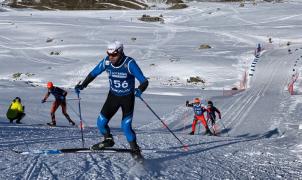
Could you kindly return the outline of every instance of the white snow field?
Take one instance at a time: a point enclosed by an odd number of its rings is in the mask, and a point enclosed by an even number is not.
[[[302,123],[301,77],[295,85],[296,95],[291,96],[287,91],[287,86],[293,73],[302,71],[302,12],[302,3],[298,1],[287,1],[283,3],[268,3],[260,2],[256,5],[249,3],[242,7],[237,3],[211,3],[195,1],[188,3],[189,8],[180,10],[116,11],[39,11],[27,9],[17,10],[6,7],[0,7],[0,163],[0,179],[189,179],[302,179],[302,131],[299,127]],[[11,150],[32,150],[82,147],[80,128],[69,126],[67,120],[63,117],[60,109],[56,112],[57,124],[62,127],[49,128],[43,124],[50,121],[50,103],[41,104],[41,100],[46,92],[46,81],[53,81],[55,85],[66,88],[69,94],[68,99],[77,98],[72,88],[89,73],[105,54],[107,43],[118,39],[124,43],[126,54],[136,59],[143,72],[149,78],[149,87],[142,96],[146,101],[189,149],[185,152],[182,146],[141,101],[136,98],[133,127],[137,135],[137,141],[143,150],[154,150],[144,154],[146,161],[142,164],[136,163],[129,154],[116,153],[47,155],[40,154],[30,155],[17,154]],[[96,126],[96,119],[108,93],[108,79],[105,73],[96,79],[80,94],[84,127],[85,146],[88,147],[100,141],[101,137]],[[189,135],[193,116],[192,109],[185,107],[185,100],[193,100],[194,96],[212,100],[222,113],[222,119],[217,121],[221,134],[217,136],[203,136],[204,129],[200,127],[196,136]],[[10,124],[6,118],[6,112],[12,100],[16,96],[20,96],[25,107],[26,115],[21,124]],[[129,146],[120,128],[121,116],[120,112],[109,122],[115,141],[115,147],[125,148]],[[231,96],[223,96],[222,90],[238,86],[245,71],[249,74],[247,90]],[[143,14],[158,16],[162,13],[165,23],[149,23],[136,20]],[[79,124],[77,101],[67,100],[70,117]],[[207,83],[194,85],[186,82],[188,78],[200,76]],[[253,52],[259,42],[265,49],[259,58],[254,59]],[[203,44],[211,45],[212,49],[198,49]],[[267,43],[270,36],[273,42]]]

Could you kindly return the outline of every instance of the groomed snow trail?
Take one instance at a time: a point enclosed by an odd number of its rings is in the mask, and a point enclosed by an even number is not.
[[[282,129],[282,123],[277,122],[279,106],[288,95],[283,91],[289,73],[290,63],[282,60],[289,57],[284,49],[278,49],[263,54],[257,64],[257,70],[251,84],[251,88],[246,91],[229,98],[217,98],[217,105],[221,105],[224,119],[220,120],[226,125],[219,137],[204,136],[200,134],[192,136],[187,134],[190,130],[191,115],[190,110],[182,105],[177,106],[173,111],[163,117],[179,138],[189,145],[189,151],[185,151],[177,141],[160,123],[155,121],[155,117],[147,116],[153,123],[148,123],[137,130],[138,141],[143,149],[156,150],[156,153],[145,154],[146,160],[144,166],[136,163],[132,160],[129,154],[112,154],[108,153],[98,154],[68,154],[60,156],[47,156],[43,155],[27,156],[15,154],[9,150],[13,147],[20,150],[37,149],[67,148],[81,145],[79,129],[66,127],[51,128],[39,125],[33,126],[24,125],[17,128],[13,125],[5,124],[0,127],[3,134],[1,141],[1,148],[6,157],[2,168],[5,172],[8,168],[10,173],[1,174],[1,179],[14,178],[20,178],[29,179],[33,178],[68,179],[133,179],[137,178],[150,179],[209,179],[261,179],[282,178],[299,179],[301,175],[301,163],[286,143],[287,139]],[[97,129],[89,126],[85,131],[86,146],[99,141]],[[122,132],[118,129],[112,128],[117,147],[128,147]],[[269,101],[271,106],[267,105],[265,98],[274,99],[274,101]],[[272,54],[280,58],[271,59]],[[11,163],[16,161],[29,163]],[[183,118],[187,119],[184,124]]]
[[[289,113],[289,105],[294,97],[290,97],[286,91],[286,85],[291,74],[292,65],[296,58],[302,56],[299,35],[301,28],[300,4],[270,4],[264,3],[258,6],[249,5],[244,8],[238,8],[237,4],[211,3],[202,3],[192,2],[190,8],[177,11],[147,11],[152,15],[164,14],[166,24],[149,24],[133,20],[142,15],[142,11],[108,11],[70,12],[9,11],[0,7],[0,48],[1,67],[0,92],[0,133],[1,170],[0,179],[187,179],[301,179],[302,174],[301,150],[297,149],[301,143],[301,132],[287,125],[298,121],[302,114]],[[105,49],[106,43],[115,38],[123,40],[130,49],[127,53],[137,56],[139,64],[146,74],[150,74],[150,88],[144,93],[143,97],[183,142],[189,146],[189,151],[184,151],[181,145],[140,101],[136,100],[135,114],[133,124],[141,148],[157,151],[153,153],[144,154],[146,159],[144,165],[138,164],[127,154],[108,153],[96,154],[36,155],[22,155],[11,152],[12,148],[20,150],[82,147],[80,131],[77,127],[60,127],[52,128],[41,125],[49,121],[49,104],[39,104],[47,89],[39,87],[31,87],[27,81],[33,81],[35,85],[42,85],[48,80],[55,80],[58,84],[70,88],[85,77],[91,68],[99,61],[100,51]],[[186,87],[172,88],[162,86],[161,81],[168,79],[172,76],[180,77],[200,74],[209,79],[209,88],[218,89],[225,86],[232,87],[238,80],[237,75],[242,73],[241,64],[244,60],[248,63],[252,62],[252,51],[257,43],[267,41],[268,32],[272,32],[275,49],[267,49],[257,61],[254,74],[250,79],[250,88],[243,92],[230,97],[221,97],[221,90],[210,90],[190,89]],[[203,129],[194,136],[188,135],[191,130],[192,110],[184,106],[186,100],[190,100],[198,96],[211,98],[222,112],[223,118],[218,123],[221,133],[218,137],[202,135]],[[100,136],[95,124],[95,120],[107,94],[106,77],[102,76],[94,85],[98,88],[88,88],[81,93],[83,116],[86,126],[84,130],[85,145],[89,146],[100,141]],[[9,124],[4,116],[12,98],[21,95],[26,108],[27,115],[23,125]],[[118,113],[110,122],[117,147],[129,147],[120,128],[120,114]],[[23,77],[25,82],[11,79],[12,74],[18,72],[26,73],[25,70],[37,75],[32,77]],[[297,40],[294,48],[300,49],[289,55],[286,47],[278,47],[288,40]],[[68,112],[78,122],[76,102],[68,101]],[[68,124],[58,109],[57,116],[59,126]],[[208,43],[214,47],[207,51],[198,49],[201,43]],[[68,89],[69,98],[76,97],[72,89]],[[61,52],[60,56],[48,55],[53,51]],[[138,38],[135,43],[129,39],[134,36]],[[53,37],[53,41],[46,43],[47,38]]]

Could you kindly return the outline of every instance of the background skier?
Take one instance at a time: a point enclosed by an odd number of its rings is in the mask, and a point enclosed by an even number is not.
[[[216,112],[218,115],[220,120],[221,118],[221,112],[214,106],[212,101],[208,101],[207,112],[208,110],[207,119],[211,121],[211,126],[213,130],[214,135],[217,135],[218,128],[215,123],[216,123]]]
[[[189,103],[189,101],[186,101],[186,106],[189,107],[193,107],[194,113],[194,117],[192,125],[192,131],[188,134],[193,135],[194,135],[196,127],[197,122],[200,121],[201,121],[206,130],[204,134],[212,134],[207,124],[207,122],[205,118],[204,113],[208,111],[207,110],[205,107],[203,107],[199,98],[195,98],[193,103]]]
[[[207,118],[211,120],[213,126],[216,122],[216,116],[215,111],[218,115],[220,120],[221,118],[221,112],[214,106],[212,101],[208,101],[207,112],[208,110],[208,116]]]
[[[62,112],[63,114],[69,122],[70,124],[75,125],[75,123],[70,117],[67,113],[67,109],[66,100],[67,92],[64,90],[58,87],[55,87],[52,82],[48,82],[47,85],[48,91],[45,96],[41,102],[44,104],[51,93],[55,98],[55,100],[52,104],[51,109],[51,122],[46,124],[52,126],[56,126],[55,113],[58,107],[61,106],[62,108]]]
[[[125,55],[123,49],[123,44],[118,41],[116,41],[108,45],[107,52],[107,56],[102,60],[99,63],[88,75],[82,84],[77,85],[75,88],[77,91],[82,90],[87,87],[87,85],[103,72],[106,71],[109,76],[110,89],[107,98],[99,115],[97,119],[97,126],[100,132],[104,136],[104,140],[96,144],[91,147],[92,150],[97,150],[102,149],[108,147],[112,147],[114,143],[113,137],[110,131],[108,124],[110,120],[118,110],[121,106],[122,112],[122,123],[121,125],[123,130],[132,150],[132,156],[136,159],[142,158],[141,152],[136,140],[136,135],[132,128],[132,124],[133,114],[134,108],[135,96],[139,97],[144,92],[148,85],[148,81],[136,63],[134,59]],[[139,87],[135,89],[135,77],[140,83]]]

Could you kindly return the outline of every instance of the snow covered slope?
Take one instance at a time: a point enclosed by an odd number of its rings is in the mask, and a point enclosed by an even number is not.
[[[284,3],[261,3],[256,6],[250,4],[241,9],[237,3],[206,3],[190,2],[190,8],[176,11],[81,11],[74,12],[62,11],[0,11],[0,132],[1,170],[0,179],[254,179],[301,179],[302,175],[301,143],[302,133],[299,129],[302,105],[300,95],[290,96],[286,89],[295,63],[297,71],[301,73],[302,49],[301,25],[302,15],[300,11],[302,4],[295,0]],[[68,154],[60,156],[50,155],[20,155],[11,151],[12,148],[19,150],[81,147],[81,136],[79,128],[69,127],[59,109],[56,114],[58,125],[67,127],[50,128],[42,125],[51,120],[49,114],[50,102],[42,105],[40,102],[46,92],[45,83],[50,81],[67,89],[69,93],[68,98],[77,98],[72,88],[78,81],[83,79],[105,54],[105,49],[108,42],[116,39],[124,41],[126,54],[135,58],[146,76],[150,77],[150,86],[142,96],[181,140],[189,146],[189,151],[183,151],[183,147],[162,125],[140,100],[136,100],[135,112],[133,126],[137,134],[138,142],[142,149],[150,149],[156,151],[144,154],[146,159],[144,166],[138,164],[127,154]],[[86,89],[81,93],[82,114],[85,124],[84,134],[86,147],[101,140],[96,125],[96,119],[108,92],[108,81],[106,75],[101,75]],[[217,120],[221,135],[216,137],[202,135],[204,129],[199,127],[197,135],[191,136],[192,109],[185,107],[185,101],[196,97],[211,99],[222,112],[222,120]],[[243,73],[250,68],[254,61],[253,52],[258,43],[263,44],[265,49],[255,64],[253,75],[249,77],[249,86],[247,90],[233,96],[223,97],[222,90],[238,86]],[[21,97],[26,108],[27,115],[22,121],[23,125],[9,124],[5,116],[6,111],[12,99],[17,96]],[[129,147],[120,128],[120,111],[110,123],[117,147]],[[165,23],[146,23],[137,20],[142,14],[163,15]],[[68,111],[72,119],[79,123],[77,101],[69,100]],[[188,78],[198,76],[206,80],[205,90],[202,84],[194,85],[186,82]],[[201,44],[209,44],[212,49],[199,49]],[[274,40],[272,44],[268,43],[269,36]],[[290,47],[293,53],[287,53]],[[290,41],[291,46],[285,45]]]

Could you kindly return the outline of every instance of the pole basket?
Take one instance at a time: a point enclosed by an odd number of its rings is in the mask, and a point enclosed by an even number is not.
[[[184,145],[183,147],[184,151],[189,151],[189,146],[188,145]]]

